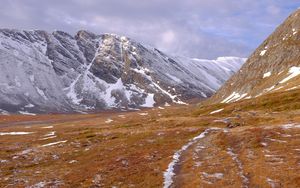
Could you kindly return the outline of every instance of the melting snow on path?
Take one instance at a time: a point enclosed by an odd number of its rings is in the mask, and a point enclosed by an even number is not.
[[[199,135],[197,136],[192,139],[179,150],[174,153],[172,162],[169,164],[167,169],[164,173],[164,188],[170,188],[173,183],[173,179],[175,175],[174,169],[175,167],[179,162],[181,156],[183,152],[187,150],[188,148],[199,140],[205,137],[210,131],[214,130],[218,130],[221,128],[210,128],[208,129],[207,129]]]
[[[202,175],[207,178],[214,178],[221,179],[225,176],[224,175],[223,173],[219,173],[209,174],[205,172],[203,172]]]
[[[0,136],[11,135],[25,135],[32,134],[35,132],[0,132]]]
[[[272,187],[270,188],[275,188],[276,186],[276,182],[273,180],[269,178],[267,178],[267,183]]]
[[[239,159],[237,154],[233,152],[232,148],[227,148],[227,152],[231,157],[233,161],[237,164],[239,170],[239,174],[242,179],[243,184],[242,188],[243,187],[247,188],[249,183],[249,180],[244,174],[243,166],[240,160]]]

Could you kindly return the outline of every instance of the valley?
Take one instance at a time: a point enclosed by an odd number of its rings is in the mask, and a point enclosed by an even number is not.
[[[298,8],[247,58],[234,57],[237,51],[226,56],[215,56],[214,60],[200,59],[167,54],[153,47],[138,42],[128,37],[110,33],[98,34],[85,30],[78,30],[72,35],[63,31],[0,29],[0,187],[8,188],[77,187],[127,187],[147,188],[152,187],[177,188],[203,187],[208,188],[231,187],[254,188],[264,187],[277,188],[300,188],[300,47],[300,9]],[[171,30],[161,35],[165,40],[160,41],[171,48],[184,42],[201,44],[207,40],[181,40]],[[262,34],[257,32],[253,35],[245,34],[246,41],[225,35],[217,40],[226,43],[225,37],[238,43],[234,45],[226,45],[228,49],[218,55],[243,42],[247,43]],[[217,44],[211,45],[204,44],[206,53],[223,51]],[[221,28],[212,27],[205,31],[206,34],[223,35]],[[178,47],[182,52],[202,50],[188,45],[188,49]],[[152,37],[156,38],[162,33],[157,33]],[[186,33],[182,38],[189,38]]]
[[[249,100],[243,100],[235,103],[208,105],[203,102],[197,105],[179,105],[128,112],[110,112],[90,114],[50,115],[26,116],[22,115],[0,116],[0,160],[1,164],[0,177],[0,187],[41,187],[45,186],[66,187],[160,187],[223,187],[298,187],[300,183],[300,117],[299,89],[282,92],[277,92]]]

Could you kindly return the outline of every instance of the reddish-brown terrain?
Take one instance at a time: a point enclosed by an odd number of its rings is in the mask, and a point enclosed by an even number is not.
[[[115,113],[111,112],[85,115],[74,114],[70,115],[6,116],[0,116],[0,187],[114,187],[157,187],[168,186],[168,177],[170,187],[300,187],[300,89],[286,92],[278,92],[252,99],[228,104],[176,106],[143,110],[143,111]],[[207,131],[205,136],[192,139]],[[173,159],[175,153],[179,154],[177,160]],[[6,135],[7,133],[14,134],[18,133],[23,135]],[[174,174],[169,176],[167,170]],[[188,144],[186,148],[182,147]]]

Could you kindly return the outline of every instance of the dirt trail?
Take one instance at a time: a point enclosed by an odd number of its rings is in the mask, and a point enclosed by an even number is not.
[[[224,129],[210,131],[203,139],[199,140],[183,153],[181,159],[182,159],[178,164],[177,168],[179,169],[174,177],[174,182],[171,187],[189,187],[193,186],[200,187],[216,187],[227,185],[233,187],[241,187],[243,183],[241,178],[237,177],[241,170],[233,160],[232,162],[232,157],[226,151],[219,148],[213,143],[213,141],[219,133],[224,131]]]
[[[240,187],[244,188],[251,187],[255,187],[259,185],[266,187],[294,187],[300,184],[300,175],[296,172],[300,171],[300,125],[292,125],[290,126],[272,126],[256,129],[252,127],[246,128],[224,129],[209,131],[203,139],[199,139],[182,152],[180,157],[176,164],[172,184],[168,187]]]

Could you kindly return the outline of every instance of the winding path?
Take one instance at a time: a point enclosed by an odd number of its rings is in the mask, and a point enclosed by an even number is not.
[[[198,141],[203,138],[211,131],[216,130],[220,130],[220,128],[209,128],[197,136],[192,139],[179,150],[174,153],[172,162],[169,164],[167,169],[164,173],[164,188],[169,188],[173,184],[175,176],[175,170],[178,165],[180,165],[180,160],[182,156],[182,155],[187,149]]]
[[[164,180],[163,184],[164,188],[177,187],[183,188],[188,187],[239,187],[244,188],[253,187],[260,185],[263,187],[277,187],[283,185],[288,185],[291,187],[298,187],[298,182],[300,166],[300,124],[289,124],[281,126],[248,127],[244,127],[233,129],[209,128],[191,140],[174,153],[173,159],[164,173]]]

